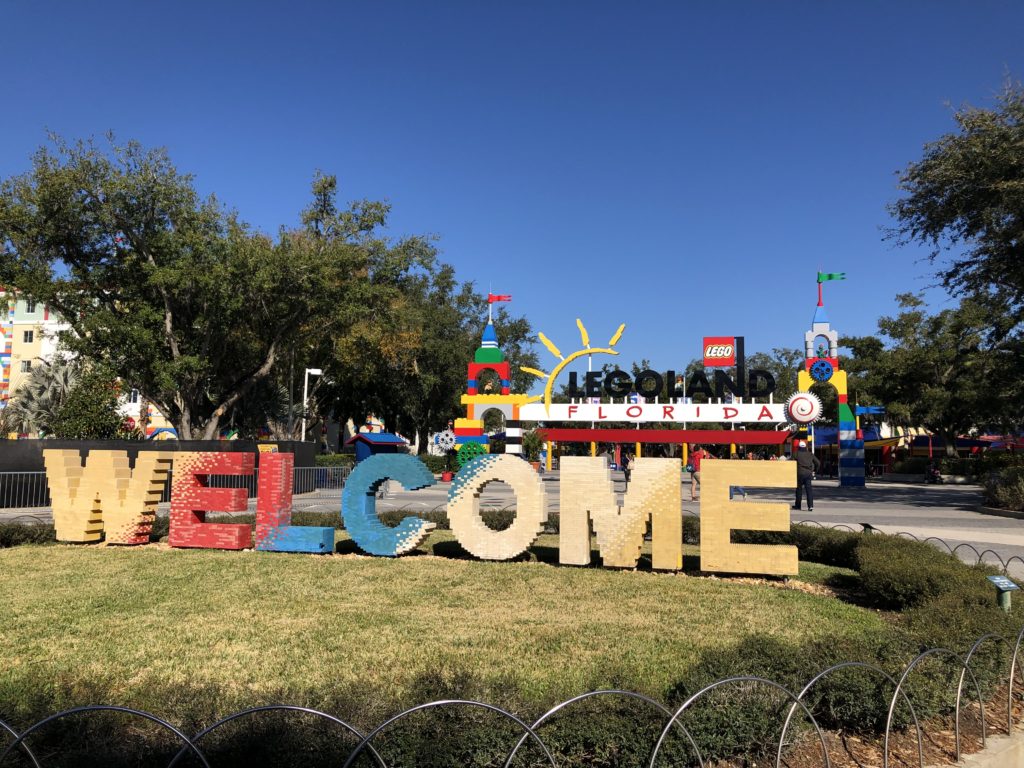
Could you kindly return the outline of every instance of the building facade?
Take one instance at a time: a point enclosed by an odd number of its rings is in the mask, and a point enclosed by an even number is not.
[[[0,295],[0,306],[4,311],[0,342],[0,407],[5,406],[7,402],[28,379],[33,369],[46,361],[51,360],[56,352],[59,333],[69,327],[47,306],[32,299],[2,291]]]
[[[45,304],[12,292],[0,290],[0,408],[6,407],[7,403],[28,380],[33,370],[54,358],[58,350],[59,334],[71,327]],[[128,389],[122,393],[119,410],[130,424],[146,431],[146,436],[159,438],[176,437],[176,433],[160,412],[151,404],[144,402],[137,390]]]

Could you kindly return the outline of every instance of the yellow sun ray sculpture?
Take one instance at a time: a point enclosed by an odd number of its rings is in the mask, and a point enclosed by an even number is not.
[[[560,373],[571,363],[582,356],[598,354],[619,355],[614,348],[620,339],[625,329],[625,323],[621,324],[610,340],[607,348],[594,348],[590,346],[589,334],[581,320],[577,318],[576,322],[580,332],[583,347],[567,356],[563,356],[557,346],[542,332],[538,334],[538,338],[551,353],[560,361],[549,374],[531,367],[521,366],[522,371],[547,381],[544,392],[544,399],[545,409],[549,414],[554,383]]]

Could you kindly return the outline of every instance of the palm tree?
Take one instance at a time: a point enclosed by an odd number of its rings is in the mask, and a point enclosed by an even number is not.
[[[41,436],[52,431],[51,425],[81,376],[82,366],[78,360],[59,357],[32,370],[26,383],[18,389],[4,410],[9,412],[4,417],[11,420],[18,432],[35,432]]]

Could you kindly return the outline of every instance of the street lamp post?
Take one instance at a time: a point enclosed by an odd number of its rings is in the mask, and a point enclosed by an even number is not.
[[[308,390],[308,378],[310,374],[317,376],[322,375],[322,369],[316,368],[306,368],[304,372],[303,408],[302,429],[302,441],[306,441],[307,412]]]

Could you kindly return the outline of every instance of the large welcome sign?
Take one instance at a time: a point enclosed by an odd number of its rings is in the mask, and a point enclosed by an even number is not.
[[[212,478],[222,475],[253,475],[256,454],[229,452],[188,453],[150,452],[140,454],[132,471],[125,451],[92,451],[83,465],[77,450],[48,450],[44,452],[58,541],[134,545],[147,543],[161,492],[173,462],[169,544],[174,547],[240,550],[250,548],[278,552],[333,553],[334,528],[291,526],[294,456],[288,453],[260,455],[255,525],[206,521],[208,512],[246,512],[247,490],[213,487]],[[604,566],[630,569],[638,564],[648,522],[652,533],[652,565],[657,570],[673,571],[682,569],[681,463],[678,459],[636,458],[627,493],[619,504],[607,460],[600,457],[562,457],[559,499],[559,563],[574,565],[590,565],[593,531]],[[789,531],[789,504],[729,500],[729,487],[794,488],[797,480],[794,462],[740,462],[704,460],[701,467],[701,571],[795,576],[798,570],[797,549],[786,545],[744,545],[731,543],[732,530]],[[483,455],[469,462],[454,478],[449,489],[447,512],[453,534],[464,549],[482,560],[507,560],[522,554],[537,540],[548,517],[543,481],[526,462],[514,455]],[[376,493],[382,483],[392,479],[411,491],[436,484],[435,478],[418,458],[404,454],[376,455],[356,465],[343,490],[341,514],[346,530],[359,548],[371,555],[396,557],[413,550],[431,531],[434,525],[411,515],[392,528],[382,523],[375,510]],[[480,495],[488,482],[508,483],[518,497],[514,524],[501,531],[488,528],[480,514]]]

